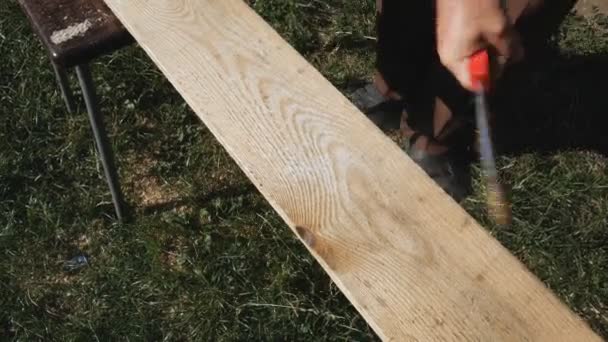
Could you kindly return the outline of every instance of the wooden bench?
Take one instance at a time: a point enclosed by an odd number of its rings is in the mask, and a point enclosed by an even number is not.
[[[112,151],[109,144],[89,66],[90,61],[98,57],[112,52],[134,42],[134,40],[102,0],[17,0],[30,22],[34,31],[48,52],[63,98],[69,112],[75,112],[74,98],[69,83],[67,70],[73,67],[77,75],[89,117],[99,155],[110,190],[117,217],[121,222],[124,216],[124,202],[115,165]]]
[[[331,277],[383,341],[602,341],[599,337],[462,208],[443,191],[397,146],[242,0],[106,0],[108,4],[230,155]]]

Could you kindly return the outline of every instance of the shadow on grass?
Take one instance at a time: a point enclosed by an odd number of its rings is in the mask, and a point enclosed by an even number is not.
[[[210,201],[216,199],[224,199],[237,197],[247,195],[258,191],[253,184],[237,184],[233,186],[229,186],[208,192],[200,191],[195,192],[199,195],[191,197],[180,198],[176,200],[161,203],[144,207],[142,212],[145,214],[151,214],[155,212],[172,210],[188,204],[195,203],[200,207],[203,206]]]
[[[608,126],[608,117],[605,112],[608,101],[603,85],[608,76],[608,54],[584,55],[564,55],[559,53],[558,48],[552,45],[551,37],[557,33],[576,3],[575,0],[550,1],[540,12],[517,23],[527,54],[526,61],[514,67],[502,81],[493,100],[492,110],[496,116],[494,131],[497,147],[501,153],[514,154],[530,151],[549,153],[561,150],[591,150],[608,156],[608,143],[604,131]],[[593,45],[598,43],[582,34],[579,39]]]
[[[495,130],[495,139],[501,153],[516,154],[528,151],[548,153],[560,150],[577,149],[591,150],[608,156],[608,138],[605,133],[608,128],[608,114],[606,110],[608,103],[608,91],[604,85],[608,76],[608,55],[561,57],[557,56],[549,57],[545,63],[534,62],[515,70],[505,82],[504,90],[497,94],[493,109],[496,115]]]

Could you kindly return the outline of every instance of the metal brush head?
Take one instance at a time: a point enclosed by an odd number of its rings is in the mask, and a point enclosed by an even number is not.
[[[487,199],[488,213],[494,220],[498,225],[506,226],[512,224],[512,215],[510,203],[508,202],[505,190],[503,186],[495,180],[493,182],[488,184],[487,193]]]

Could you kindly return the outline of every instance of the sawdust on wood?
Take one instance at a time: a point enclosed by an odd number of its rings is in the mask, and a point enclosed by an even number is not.
[[[51,36],[51,42],[58,45],[68,41],[78,36],[84,35],[92,26],[91,20],[87,19],[82,22],[75,24],[69,26],[64,29],[53,32]]]

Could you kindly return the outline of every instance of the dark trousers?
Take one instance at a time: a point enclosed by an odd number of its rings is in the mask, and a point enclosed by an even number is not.
[[[405,109],[408,113],[410,127],[428,134],[432,132],[432,115],[435,96],[439,97],[451,110],[454,117],[472,120],[473,114],[472,94],[460,85],[450,72],[440,62],[436,47],[436,33],[434,1],[424,0],[382,0],[382,11],[378,13],[377,24],[377,47],[376,68],[390,89],[400,95],[404,99]]]

